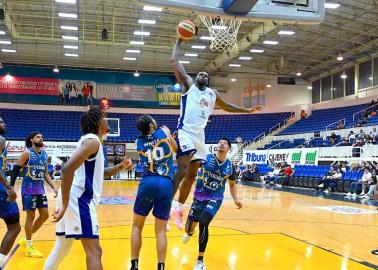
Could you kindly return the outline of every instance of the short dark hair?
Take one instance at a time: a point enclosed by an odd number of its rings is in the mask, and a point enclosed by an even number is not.
[[[32,146],[32,141],[31,141],[36,135],[41,134],[42,136],[42,133],[38,131],[34,131],[30,133],[27,137],[25,141],[25,145],[27,148],[31,148]]]
[[[140,131],[143,136],[147,136],[150,130],[150,125],[153,121],[153,120],[152,116],[148,115],[142,115],[137,121],[137,129]]]
[[[105,116],[104,112],[97,106],[92,106],[88,111],[83,113],[80,120],[80,126],[83,134],[85,135],[91,133],[96,134],[99,132],[100,122]]]
[[[228,144],[230,148],[232,147],[231,142],[228,138],[224,137],[219,140],[225,140]]]

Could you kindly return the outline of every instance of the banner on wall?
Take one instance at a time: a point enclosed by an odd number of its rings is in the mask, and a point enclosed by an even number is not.
[[[105,144],[106,154],[110,156],[121,156],[121,157],[125,156],[126,152],[126,144],[124,143],[110,143],[110,142]]]
[[[267,84],[265,80],[257,79],[250,79],[244,81],[243,92],[243,103],[244,107],[250,107],[254,106],[259,105],[265,106],[265,90],[266,84]]]
[[[40,78],[22,77],[16,77],[7,75],[0,77],[0,94],[7,94],[30,95],[58,95],[58,90],[59,80],[57,79]]]
[[[77,147],[77,142],[44,142],[44,145],[43,150],[45,150],[48,156],[63,157],[67,156],[71,156],[76,149]],[[10,157],[17,157],[21,155],[21,154],[25,149],[25,142],[23,141],[7,141],[6,144],[7,149],[9,158]]]
[[[92,91],[92,96],[96,97],[94,95],[94,94],[96,91],[96,83],[93,81],[75,80],[70,80],[63,79],[59,80],[59,89],[64,89],[68,84],[72,87],[76,88],[77,91],[81,90],[82,92],[84,89],[84,87],[88,87],[93,88]]]
[[[178,106],[180,105],[181,95],[181,86],[177,83],[171,78],[162,76],[157,78],[154,83],[154,89],[156,93],[156,97],[158,102],[159,102],[159,105],[163,105]]]
[[[155,93],[152,86],[129,85],[123,84],[122,85],[118,84],[97,84],[95,93],[94,94],[95,98],[100,99],[104,97],[113,100],[121,100],[142,101],[156,101]]]
[[[243,151],[243,164],[248,165],[253,164],[265,164],[280,163],[285,162],[291,165],[301,164],[302,165],[318,165],[319,148],[296,148],[294,149],[283,149],[261,150],[247,150]]]

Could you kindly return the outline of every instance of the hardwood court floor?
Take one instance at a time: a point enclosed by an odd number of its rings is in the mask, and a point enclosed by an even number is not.
[[[248,270],[301,269],[354,270],[373,269],[360,262],[370,263],[371,266],[378,265],[378,258],[370,254],[370,250],[378,247],[378,217],[375,207],[284,192],[244,186],[239,186],[239,191],[244,207],[240,211],[235,208],[228,194],[220,211],[211,225],[208,249],[204,260],[208,270]],[[101,230],[101,244],[103,248],[103,259],[104,269],[121,270],[129,269],[131,224],[132,220],[132,205],[137,186],[136,182],[107,182],[104,186],[104,203],[98,207]],[[172,225],[168,237],[167,270],[186,270],[193,269],[197,254],[197,233],[186,246],[181,243],[182,232],[178,230]],[[148,218],[145,229],[140,261],[140,269],[151,270],[156,269],[155,240],[153,230],[153,218]],[[24,250],[18,248],[5,270],[42,269],[45,258],[37,259],[24,257]],[[54,224],[49,220],[35,236],[35,245],[47,256],[54,243]],[[71,270],[85,269],[84,253],[79,242],[76,242],[69,256],[64,260],[60,269]],[[337,213],[333,206],[339,206],[344,214]],[[332,206],[332,211],[314,208]],[[51,211],[55,206],[55,202],[51,197],[50,202]],[[4,224],[0,229],[3,235]],[[362,211],[373,211],[370,213],[362,213]],[[25,219],[22,213],[22,224]],[[122,203],[117,205],[111,203]]]

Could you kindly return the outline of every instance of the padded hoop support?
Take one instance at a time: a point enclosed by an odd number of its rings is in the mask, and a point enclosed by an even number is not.
[[[223,9],[225,13],[232,15],[237,15],[239,16],[248,14],[256,4],[259,0],[223,0]]]

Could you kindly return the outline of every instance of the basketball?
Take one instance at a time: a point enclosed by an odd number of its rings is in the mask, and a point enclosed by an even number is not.
[[[190,40],[196,35],[197,29],[197,28],[193,22],[189,20],[184,20],[180,22],[177,27],[177,33],[180,38],[184,40]]]

